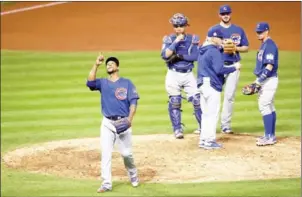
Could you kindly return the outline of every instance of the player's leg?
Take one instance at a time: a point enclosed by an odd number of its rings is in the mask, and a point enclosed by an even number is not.
[[[101,175],[103,182],[101,187],[107,188],[107,189],[111,190],[112,188],[112,173],[111,175],[112,153],[113,149],[115,140],[116,140],[115,135],[112,131],[111,129],[112,125],[109,120],[104,117],[101,126],[100,130],[101,136]]]
[[[202,145],[203,147],[204,141],[203,133],[206,132],[210,132],[206,129],[210,128],[206,125],[209,124],[208,117],[208,107],[207,103],[208,99],[208,95],[207,86],[206,88],[203,84],[200,88],[199,86],[200,98],[200,105],[203,112],[202,114],[201,123],[201,128],[204,128],[202,132],[200,132],[200,137],[199,144],[200,148]]]
[[[274,103],[274,98],[275,94],[274,94],[272,102],[272,107],[271,105],[272,110],[273,120],[273,136],[275,136],[275,132],[276,124],[277,116],[276,109]],[[276,90],[278,87],[278,79],[277,77],[274,79],[272,80],[276,82],[274,82],[276,85]]]
[[[256,144],[260,146],[271,145],[276,143],[276,139],[274,135],[274,118],[273,111],[275,110],[273,104],[274,96],[276,92],[277,84],[278,79],[274,77],[275,78],[269,78],[262,86],[261,90],[259,91],[258,104],[259,110],[262,115],[263,122],[265,130],[265,136],[258,139]]]
[[[234,103],[236,90],[239,79],[240,73],[240,71],[238,70],[234,72],[227,75],[225,80],[224,95],[223,105],[221,115],[221,128],[223,133],[229,134],[233,133],[231,129],[231,121],[233,110]],[[236,64],[240,64],[238,63],[237,63]],[[234,66],[235,64],[234,65],[231,66]]]
[[[199,146],[206,149],[214,149],[221,148],[221,145],[216,143],[216,130],[219,117],[220,104],[221,94],[210,86],[210,84],[204,84],[202,87],[202,95],[201,103],[203,111],[202,121],[202,125],[203,129],[200,135],[200,141]]]
[[[181,94],[181,87],[179,83],[179,78],[178,73],[174,72],[175,71],[168,70],[166,77],[165,86],[166,84],[166,90],[169,96],[168,107],[169,114],[170,118],[173,128],[174,134],[177,139],[182,139],[183,137],[183,132],[181,126],[181,103],[182,99]]]
[[[201,128],[201,126],[202,112],[200,104],[200,95],[197,88],[197,83],[195,78],[193,74],[193,72],[189,73],[188,72],[185,76],[184,85],[183,83],[185,93],[187,94],[188,101],[192,103],[194,111],[194,113],[193,113],[197,121],[198,125],[198,129],[195,130],[194,133],[199,134],[200,134],[202,126]]]
[[[139,182],[138,178],[138,174],[137,169],[135,165],[132,150],[132,130],[130,127],[128,130],[123,133],[119,135],[117,135],[117,142],[118,148],[123,158],[124,164],[127,171],[128,176],[131,182],[134,187],[138,186],[138,182]]]

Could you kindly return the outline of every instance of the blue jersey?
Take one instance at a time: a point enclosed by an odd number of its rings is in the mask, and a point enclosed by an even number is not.
[[[131,104],[136,104],[139,97],[135,87],[132,82],[128,79],[120,77],[117,81],[113,82],[109,80],[106,78],[99,78],[94,81],[95,83],[92,85],[87,82],[87,86],[92,90],[98,90],[101,94],[101,105],[102,113],[105,117],[114,116],[123,116],[128,117],[129,115],[130,109],[129,109]]]
[[[271,64],[273,65],[273,69],[270,76],[267,77],[277,76],[278,66],[278,48],[274,41],[272,39],[268,38],[265,42],[263,42],[257,54],[257,59],[256,66],[254,70],[254,74],[258,77],[259,77],[265,68],[267,64]]]
[[[231,38],[236,45],[237,46],[249,46],[249,43],[246,35],[243,29],[240,27],[233,24],[230,25],[230,27],[226,28],[219,24],[213,27],[219,27],[223,34],[224,39],[228,39]],[[224,61],[233,62],[237,62],[241,60],[240,53],[238,52],[235,53],[237,54],[223,54],[223,59]]]
[[[178,43],[176,47],[175,52],[177,54],[183,55],[184,59],[183,61],[180,61],[173,64],[169,63],[167,63],[168,68],[173,68],[182,70],[186,70],[193,69],[194,65],[192,62],[197,61],[198,55],[198,45],[200,41],[199,36],[195,35],[186,34],[183,41],[178,42]],[[173,43],[176,38],[176,34],[172,34],[163,38],[163,42],[161,54],[162,58],[165,60],[167,59],[165,55],[165,50]]]
[[[235,71],[237,69],[234,67],[225,67],[224,65],[221,51],[216,46],[212,45],[204,45],[206,46],[202,46],[199,50],[200,54],[198,57],[197,81],[197,83],[198,87],[203,84],[203,77],[207,77],[211,79],[210,80],[211,87],[220,92],[222,91],[222,87],[224,83],[224,74],[228,74]]]

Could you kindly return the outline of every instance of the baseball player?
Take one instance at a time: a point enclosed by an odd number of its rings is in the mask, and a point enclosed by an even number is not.
[[[222,145],[216,142],[216,128],[219,117],[220,103],[220,99],[221,95],[222,87],[224,83],[224,75],[232,73],[237,71],[240,69],[241,65],[238,63],[231,67],[224,66],[223,59],[221,52],[219,48],[223,41],[224,35],[218,26],[209,29],[207,36],[207,40],[199,50],[198,62],[197,79],[197,84],[199,89],[200,95],[201,100],[200,101],[201,108],[203,112],[202,115],[202,131],[200,135],[199,147],[206,149],[218,149],[222,147]]]
[[[219,10],[219,17],[221,21],[214,27],[219,27],[222,32],[223,32],[223,36],[224,40],[222,45],[223,47],[223,55],[224,65],[228,67],[235,66],[239,64],[241,59],[240,54],[242,52],[247,52],[249,44],[247,37],[243,29],[236,25],[231,23],[231,15],[232,11],[230,5],[222,5]],[[226,75],[224,91],[224,97],[221,115],[221,129],[224,134],[229,134],[233,133],[231,127],[231,121],[233,110],[233,106],[235,98],[235,94],[239,78],[240,70],[234,72]]]
[[[119,76],[119,60],[115,57],[109,57],[106,61],[106,66],[108,75],[108,78],[96,78],[96,73],[98,68],[104,61],[104,56],[100,55],[97,59],[90,72],[88,78],[86,85],[89,87],[91,91],[99,91],[101,95],[101,110],[104,117],[102,121],[100,130],[101,138],[101,174],[103,181],[102,185],[96,192],[106,192],[112,190],[111,160],[114,144],[117,143],[119,150],[121,154],[130,180],[133,187],[137,187],[139,183],[137,171],[132,154],[132,150],[131,133],[132,133],[131,124],[136,111],[137,104],[139,97],[135,87],[130,80]]]
[[[169,21],[173,26],[175,33],[169,35],[164,37],[162,46],[161,55],[167,64],[168,70],[166,75],[165,86],[169,97],[168,108],[170,119],[172,123],[173,128],[176,139],[180,139],[184,138],[182,125],[181,120],[181,103],[182,99],[181,92],[183,88],[187,96],[187,100],[193,104],[194,112],[195,117],[198,123],[198,127],[199,127],[195,133],[199,133],[201,129],[201,118],[200,97],[197,90],[196,80],[194,76],[192,71],[194,67],[194,61],[196,61],[198,56],[198,45],[200,40],[198,36],[189,34],[186,33],[186,27],[189,26],[188,19],[185,15],[180,13],[176,13],[171,17]]]
[[[256,58],[256,66],[254,72],[257,78],[254,83],[244,87],[242,91],[246,95],[250,95],[258,93],[258,103],[259,109],[262,115],[264,124],[265,132],[264,136],[257,139],[256,145],[261,146],[272,145],[277,142],[275,134],[276,118],[276,110],[274,104],[274,98],[278,85],[278,48],[274,41],[270,38],[269,34],[270,28],[268,23],[264,22],[257,23],[256,31],[258,38],[261,42],[261,45]]]

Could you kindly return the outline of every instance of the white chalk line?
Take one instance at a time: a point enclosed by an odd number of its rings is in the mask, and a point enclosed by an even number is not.
[[[45,4],[33,6],[29,7],[21,8],[13,10],[2,12],[1,11],[1,16],[20,12],[28,11],[36,9],[48,7],[57,5],[65,3],[69,3],[67,2],[53,2],[51,3]]]

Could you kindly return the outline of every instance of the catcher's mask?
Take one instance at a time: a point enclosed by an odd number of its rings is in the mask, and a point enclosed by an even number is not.
[[[175,14],[171,17],[169,21],[174,27],[178,27],[178,26],[180,27],[189,26],[188,22],[188,18],[183,14],[181,13],[177,13]]]
[[[115,62],[118,68],[119,66],[119,60],[115,57],[110,57],[106,60],[105,64],[106,62],[106,66],[108,62],[111,61]]]

